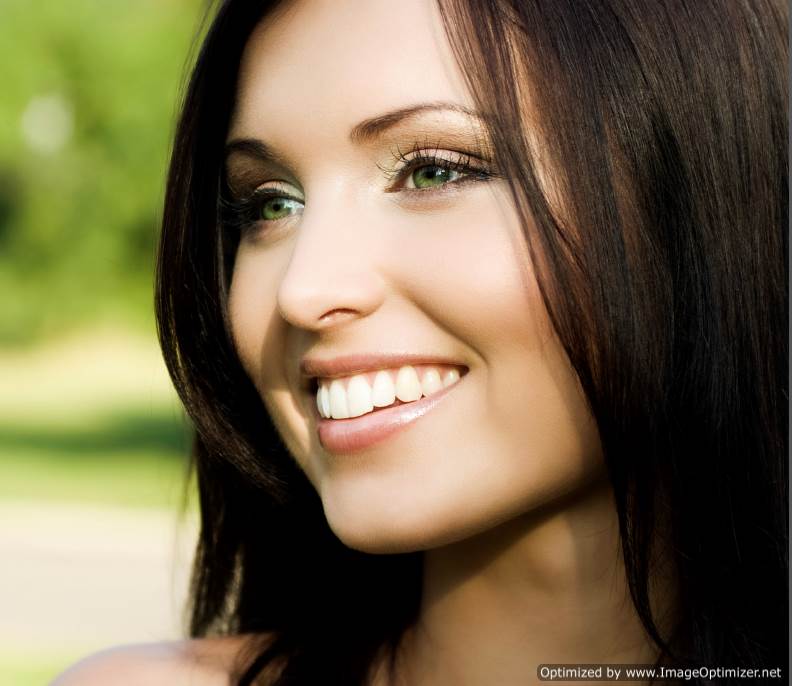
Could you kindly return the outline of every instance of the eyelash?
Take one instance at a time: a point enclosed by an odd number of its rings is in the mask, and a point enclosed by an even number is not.
[[[221,193],[220,200],[220,212],[221,222],[225,229],[229,229],[237,232],[244,233],[259,223],[266,220],[261,219],[261,212],[265,203],[273,198],[288,199],[303,202],[276,188],[266,188],[254,191],[248,197],[236,198],[229,192]]]
[[[450,151],[456,158],[451,158],[439,156],[440,148],[430,148],[414,146],[411,150],[406,153],[397,148],[394,154],[395,165],[390,168],[377,165],[390,182],[403,183],[418,169],[425,167],[436,167],[464,174],[460,179],[446,183],[436,189],[401,188],[401,192],[417,192],[421,194],[443,192],[449,186],[477,181],[485,181],[497,176],[494,172],[473,163],[473,156],[467,153]],[[387,192],[396,192],[400,189],[390,187]]]
[[[451,151],[455,158],[439,156],[440,148],[430,148],[414,146],[410,151],[404,152],[397,148],[393,153],[394,163],[392,167],[377,165],[390,183],[385,192],[399,192],[406,193],[413,197],[434,195],[447,192],[449,186],[455,187],[472,182],[487,181],[498,175],[494,172],[473,162],[475,158],[467,153]],[[249,196],[242,198],[234,198],[225,188],[220,201],[222,223],[227,228],[243,232],[261,222],[276,222],[281,220],[262,220],[260,214],[265,203],[274,198],[305,202],[277,188],[266,188],[254,191]],[[415,171],[425,167],[436,167],[461,174],[460,178],[445,183],[435,188],[405,188],[401,187]]]

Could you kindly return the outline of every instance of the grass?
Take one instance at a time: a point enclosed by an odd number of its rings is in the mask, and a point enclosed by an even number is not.
[[[0,352],[0,498],[11,499],[104,503],[110,505],[176,507],[182,498],[189,438],[187,428],[152,336],[149,340],[121,331],[91,331],[27,351]]]
[[[118,330],[94,330],[25,350],[0,350],[0,501],[21,501],[35,506],[62,503],[134,508],[180,509],[185,495],[186,456],[189,441],[187,427],[160,358],[153,334],[148,338]],[[0,683],[18,686],[41,686],[94,647],[72,653],[43,639],[0,649]]]
[[[183,495],[186,472],[187,434],[179,417],[161,410],[155,411],[131,407],[125,412],[115,411],[106,415],[99,414],[91,421],[75,421],[72,425],[62,422],[0,423],[0,498],[46,501],[62,501],[140,507],[178,507]]]

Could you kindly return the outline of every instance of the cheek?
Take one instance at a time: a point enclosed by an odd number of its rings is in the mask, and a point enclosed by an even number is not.
[[[399,260],[397,282],[407,289],[407,299],[479,357],[482,414],[478,422],[481,431],[514,456],[523,452],[516,449],[521,444],[538,455],[557,456],[554,463],[582,475],[599,462],[599,438],[577,378],[552,327],[533,270],[523,228],[504,188],[477,191],[469,201],[446,215],[445,222],[419,227],[412,235],[421,237],[410,252],[414,256],[422,255],[424,259]]]
[[[274,367],[263,364],[264,360],[278,351],[269,349],[277,346],[280,338],[277,334],[282,324],[281,318],[277,316],[276,296],[279,279],[279,267],[274,255],[259,254],[256,250],[241,247],[237,254],[229,294],[229,314],[234,342],[243,366],[259,388],[267,381],[265,374]]]
[[[276,300],[282,265],[278,256],[280,251],[276,248],[266,253],[243,247],[237,253],[229,294],[229,315],[234,343],[242,365],[256,387],[275,425],[290,448],[294,448],[290,439],[290,432],[286,430],[286,408],[294,403],[280,364],[272,364],[272,360],[283,360],[286,353],[284,321],[278,314]]]
[[[239,257],[232,278],[229,294],[229,316],[234,344],[244,368],[253,379],[257,378],[260,354],[267,323],[267,313],[261,305],[260,297],[262,289],[258,279],[253,278],[252,274],[240,267]]]
[[[419,310],[430,314],[433,320],[475,351],[487,365],[498,360],[510,352],[519,352],[523,359],[553,339],[553,333],[533,273],[521,225],[505,190],[485,188],[471,193],[469,199],[444,216],[443,221],[418,225],[409,233],[413,242],[408,260],[394,244],[393,280],[407,290],[408,299],[417,305]]]
[[[411,259],[393,258],[391,283],[399,284],[414,316],[419,312],[474,355],[472,376],[454,414],[435,422],[437,441],[417,453],[415,460],[402,459],[401,468],[387,479],[341,478],[325,492],[328,518],[346,540],[365,549],[397,549],[437,545],[468,535],[579,489],[600,475],[602,465],[598,434],[575,375],[549,321],[532,269],[517,215],[501,209],[510,205],[504,197],[489,205],[479,200],[475,211],[449,213],[444,223],[414,227]]]
[[[473,250],[486,258],[473,261],[478,279],[469,288],[470,298],[476,302],[476,326],[470,338],[482,353],[487,371],[484,427],[512,468],[513,484],[549,496],[573,488],[600,472],[602,465],[599,435],[578,379],[551,324],[532,266],[524,232],[533,230],[532,224],[523,229],[514,210],[492,210],[499,219],[499,227]],[[511,207],[503,198],[498,207]]]

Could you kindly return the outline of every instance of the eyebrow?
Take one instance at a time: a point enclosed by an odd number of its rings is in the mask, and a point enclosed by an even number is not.
[[[362,121],[354,126],[351,130],[349,136],[352,142],[358,144],[369,142],[379,137],[393,127],[419,115],[431,112],[453,112],[481,122],[482,117],[472,109],[453,103],[437,102],[435,103],[425,103],[394,110]],[[239,152],[253,157],[287,166],[284,159],[261,140],[252,138],[232,139],[225,147],[226,157],[235,152]]]
[[[437,112],[448,111],[458,113],[480,121],[481,117],[474,111],[459,104],[438,102],[439,103],[425,103],[396,110],[364,120],[353,127],[350,133],[350,138],[353,143],[363,143],[368,142],[380,136],[389,129],[415,116],[429,112]]]
[[[288,166],[285,160],[269,146],[260,139],[252,138],[240,138],[229,141],[225,147],[225,158],[229,157],[232,153],[241,153],[245,155],[266,161],[274,162],[283,166]]]

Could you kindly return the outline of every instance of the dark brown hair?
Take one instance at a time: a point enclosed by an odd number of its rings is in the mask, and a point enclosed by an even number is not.
[[[787,8],[773,0],[439,0],[448,36],[489,130],[499,170],[508,178],[523,224],[545,304],[597,420],[616,503],[628,583],[637,612],[667,665],[787,667],[787,318]],[[247,685],[265,665],[279,665],[277,684],[361,684],[379,649],[394,648],[417,614],[421,590],[421,553],[380,556],[350,550],[331,534],[318,497],[283,445],[234,350],[227,321],[227,286],[236,246],[219,228],[225,138],[234,104],[240,54],[253,28],[277,3],[229,0],[220,3],[200,48],[185,95],[170,166],[157,275],[157,316],[164,358],[195,428],[194,460],[200,496],[201,532],[194,570],[191,634],[254,632],[268,640],[252,644],[246,674],[234,677]],[[663,536],[678,583],[679,622],[664,636],[649,604],[653,542]],[[553,202],[537,179],[537,139],[554,172],[564,207]]]

